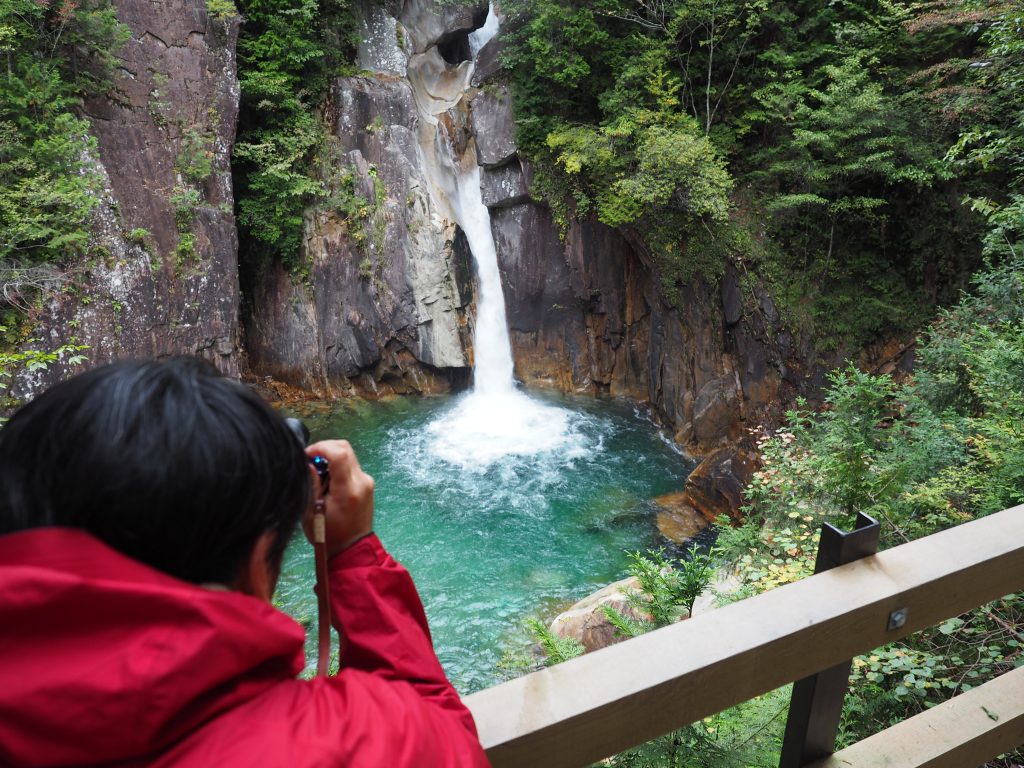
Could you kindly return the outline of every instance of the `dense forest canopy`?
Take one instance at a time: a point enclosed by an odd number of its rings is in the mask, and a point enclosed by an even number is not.
[[[1021,233],[1021,9],[1006,2],[765,3],[754,0],[510,0],[501,7],[509,15],[506,60],[510,68],[522,147],[540,166],[538,186],[559,212],[594,213],[605,223],[642,231],[671,297],[673,284],[701,274],[713,278],[729,258],[761,273],[790,312],[790,320],[825,337],[857,343],[919,325],[935,301],[950,301],[977,263],[986,217],[1002,234],[988,237],[988,248],[1007,252]]]

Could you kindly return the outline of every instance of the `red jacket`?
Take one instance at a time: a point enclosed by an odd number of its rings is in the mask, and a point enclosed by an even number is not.
[[[183,582],[121,555],[84,532],[49,527],[0,537],[0,766],[370,766],[377,768],[487,765],[471,716],[446,678],[434,653],[423,609],[409,575],[371,535],[330,562],[332,611],[345,643],[342,672],[336,677],[307,681],[295,679],[303,664],[304,631],[293,620],[260,600],[234,592],[211,590]]]

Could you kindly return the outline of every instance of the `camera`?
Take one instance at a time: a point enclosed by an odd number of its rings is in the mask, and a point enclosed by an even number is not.
[[[314,468],[320,481],[321,491],[325,496],[328,491],[330,479],[328,462],[323,456],[315,456],[308,459]],[[310,432],[303,422],[296,418],[292,417],[287,417],[285,422],[299,441],[300,445],[304,448],[310,443]]]

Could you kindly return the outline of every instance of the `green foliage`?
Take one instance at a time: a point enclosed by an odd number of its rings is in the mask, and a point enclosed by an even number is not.
[[[213,173],[215,154],[212,147],[214,137],[205,135],[193,126],[189,126],[183,130],[181,140],[181,148],[175,160],[175,170],[183,176],[187,181],[198,184],[206,180]]]
[[[948,151],[945,160],[962,169],[976,172],[999,179],[988,194],[967,197],[966,202],[986,219],[989,229],[984,241],[985,253],[991,258],[1022,258],[1024,246],[1024,113],[1020,95],[1024,89],[1024,9],[1010,5],[994,17],[983,35],[988,66],[972,68],[970,75],[970,98],[965,98],[971,119],[966,121],[957,141]]]
[[[777,177],[788,191],[770,200],[766,209],[773,214],[792,209],[808,208],[819,211],[825,219],[818,228],[829,237],[823,268],[827,274],[834,253],[836,226],[843,218],[869,224],[881,216],[888,203],[884,195],[886,187],[903,183],[913,184],[918,192],[946,173],[938,158],[928,154],[927,146],[918,146],[902,117],[906,106],[887,96],[881,83],[873,80],[863,55],[854,55],[822,70],[828,81],[824,89],[809,89],[794,110],[794,129],[782,156],[769,166],[769,173]]]
[[[998,4],[941,3],[926,7],[908,3],[810,5],[804,2],[768,3],[758,0],[659,0],[637,3],[620,0],[509,0],[505,60],[514,93],[520,149],[533,158],[538,169],[534,192],[548,201],[563,232],[571,215],[592,215],[645,243],[669,301],[678,303],[678,286],[698,278],[715,279],[729,260],[753,270],[778,289],[780,307],[795,332],[816,336],[824,348],[848,348],[915,328],[929,316],[936,301],[955,301],[957,286],[977,265],[981,246],[977,216],[956,200],[969,190],[971,206],[991,218],[986,249],[1005,254],[1019,242],[1024,208],[1016,182],[1007,187],[998,176],[1020,166],[1020,13]]]
[[[677,620],[684,612],[690,616],[696,599],[707,589],[714,577],[712,557],[694,545],[688,551],[685,557],[672,562],[665,559],[663,552],[650,552],[646,557],[639,552],[629,553],[629,572],[638,578],[643,596],[639,604],[651,615],[655,627],[665,626]]]
[[[848,367],[831,375],[824,412],[793,411],[787,428],[758,440],[764,464],[746,490],[748,522],[738,531],[724,532],[719,542],[746,581],[749,594],[809,575],[813,564],[818,526],[826,519],[848,529],[855,511],[864,511],[882,520],[884,545],[901,543],[1024,501],[1024,308],[1024,265],[1016,260],[985,269],[975,280],[975,291],[942,315],[920,340],[918,372],[904,385]],[[843,719],[841,742],[853,742],[1019,664],[1024,636],[1024,596],[1017,593],[856,659]]]
[[[587,170],[588,184],[578,192],[577,202],[582,205],[594,197],[598,219],[611,226],[629,225],[646,215],[683,214],[689,217],[723,221],[728,216],[728,193],[731,181],[712,144],[700,133],[693,119],[681,116],[670,122],[654,114],[638,111],[598,130],[583,126],[561,128],[547,135],[547,144],[556,155],[558,163],[572,176]]]
[[[18,351],[0,351],[0,412],[8,412],[20,404],[8,395],[9,386],[14,377],[21,371],[34,372],[47,369],[53,363],[61,361],[70,366],[76,366],[86,362],[87,358],[81,353],[88,348],[73,340],[50,351],[29,348]],[[0,335],[7,334],[8,327],[0,326]],[[31,344],[39,341],[31,338],[27,343]],[[0,417],[0,426],[6,419]]]
[[[239,132],[234,153],[238,214],[241,233],[250,250],[274,254],[292,270],[299,270],[305,211],[329,197],[328,186],[314,174],[318,153],[324,149],[327,137],[318,112],[331,76],[344,73],[345,58],[354,48],[355,18],[349,5],[341,0],[242,0],[239,7],[245,19],[238,44],[241,108]]]
[[[128,29],[119,23],[109,0],[86,0],[79,2],[44,0],[0,0],[0,52],[6,64],[0,80],[0,261],[33,264],[68,260],[85,252],[89,239],[89,219],[101,189],[100,177],[86,158],[97,153],[95,142],[88,134],[87,123],[76,115],[81,99],[109,89],[115,53],[128,38]]]
[[[789,686],[751,700],[610,758],[608,765],[624,768],[775,768],[778,764],[778,758],[789,700]]]
[[[530,618],[526,620],[526,626],[540,645],[543,652],[543,662],[547,667],[582,655],[585,650],[581,643],[573,638],[562,638],[552,633],[548,627],[538,619]]]
[[[905,718],[1021,665],[1021,649],[1024,642],[1024,593],[1007,596],[960,617],[954,617],[903,642],[891,644],[854,659],[850,694],[843,714],[838,741],[840,747],[860,740]]]
[[[640,591],[627,591],[626,596],[630,605],[641,618],[627,616],[609,606],[603,606],[603,612],[620,636],[633,637],[678,621],[683,616],[691,615],[695,601],[708,587],[715,575],[711,556],[693,545],[684,558],[674,561],[667,560],[663,551],[637,552],[627,553],[629,573],[638,580]]]
[[[207,0],[207,13],[214,19],[221,22],[225,22],[238,17],[238,10],[233,0]]]
[[[143,245],[150,236],[150,232],[146,229],[142,228],[134,228],[127,234],[127,238],[131,243]]]

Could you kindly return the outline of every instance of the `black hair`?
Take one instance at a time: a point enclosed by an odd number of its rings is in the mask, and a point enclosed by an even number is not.
[[[221,376],[211,364],[192,357],[166,360],[122,362],[94,369],[52,387],[18,411],[0,431],[0,534],[47,526],[81,528],[128,556],[186,581],[230,583],[239,575],[257,539],[267,531],[275,534],[267,561],[276,570],[309,500],[310,480],[303,448],[281,416],[246,386]]]

